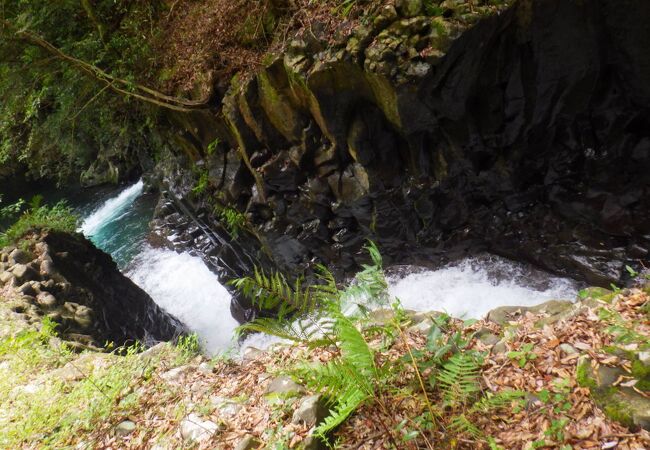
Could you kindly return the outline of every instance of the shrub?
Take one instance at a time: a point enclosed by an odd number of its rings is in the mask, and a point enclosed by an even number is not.
[[[65,231],[72,232],[76,230],[79,218],[65,201],[58,202],[51,206],[44,205],[40,206],[40,200],[31,202],[31,207],[20,216],[15,223],[6,230],[0,233],[0,248],[18,242],[29,230],[36,229],[44,229]],[[7,207],[13,214],[17,213],[24,202],[20,200],[20,207],[11,209],[14,205]]]

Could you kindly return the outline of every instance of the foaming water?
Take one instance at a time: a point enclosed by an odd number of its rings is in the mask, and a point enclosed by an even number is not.
[[[137,197],[141,196],[144,186],[142,179],[124,190],[118,195],[108,200],[104,203],[84,220],[79,230],[89,238],[95,236],[106,224],[117,220],[126,213]]]
[[[179,319],[192,331],[197,333],[206,352],[213,354],[227,350],[232,344],[233,331],[237,325],[230,312],[230,295],[200,258],[166,249],[155,249],[145,243],[148,232],[148,223],[153,212],[153,199],[148,199],[143,194],[143,182],[139,181],[102,203],[85,219],[79,229],[100,248],[109,253],[121,268],[127,268],[126,273],[134,282],[149,294],[158,305]]]
[[[197,333],[207,353],[215,354],[234,346],[233,333],[237,325],[230,312],[230,295],[200,258],[166,249],[155,249],[144,243],[153,206],[143,200],[143,182],[139,181],[105,202],[85,219],[80,230],[100,248],[110,253],[122,267],[129,267],[126,274],[153,298],[157,304],[186,324],[189,329]],[[453,316],[464,318],[481,318],[491,309],[505,305],[531,306],[553,299],[573,299],[579,286],[571,280],[556,278],[528,266],[490,255],[482,255],[434,270],[426,270],[410,267],[400,275],[389,277],[389,293],[400,300],[404,308],[421,311],[444,311]],[[267,335],[255,334],[248,337],[239,348],[254,347],[264,349],[282,340]],[[370,308],[377,307],[357,298],[356,301]]]
[[[388,276],[390,298],[397,298],[405,309],[420,311],[443,311],[457,318],[483,318],[490,310],[502,306],[532,306],[554,299],[575,299],[579,286],[572,280],[555,277],[527,265],[518,263],[499,257],[487,254],[471,258],[434,270],[426,270],[415,267],[400,268],[398,275]],[[268,335],[257,333],[246,338],[240,348],[252,347],[265,350],[277,343],[287,341]],[[347,299],[348,304],[344,308],[345,314],[354,315],[360,311],[359,304],[369,309],[386,307],[386,303],[378,304],[366,298],[355,297]]]
[[[233,333],[237,323],[232,317],[230,311],[230,295],[200,258],[184,253],[180,254],[170,250],[153,248],[146,245],[140,254],[135,257],[127,274],[134,282],[148,293],[158,305],[179,319],[198,335],[206,352],[213,354],[226,350],[233,344]]]
[[[391,295],[399,299],[404,308],[419,311],[443,311],[455,317],[464,318],[482,318],[492,309],[502,306],[532,306],[554,299],[574,299],[578,288],[577,284],[572,280],[554,277],[528,266],[490,255],[477,256],[436,270],[429,270],[412,273],[402,277],[390,277],[389,282],[389,290]]]

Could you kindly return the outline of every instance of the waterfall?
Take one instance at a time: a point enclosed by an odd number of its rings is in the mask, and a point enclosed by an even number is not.
[[[177,253],[171,250],[153,248],[146,245],[141,253],[135,258],[127,275],[151,296],[157,304],[183,322],[200,337],[204,348],[208,353],[215,353],[230,347],[237,322],[233,319],[230,310],[230,295],[199,257],[192,256],[187,253]]]
[[[184,322],[189,329],[197,333],[207,353],[212,354],[227,350],[233,345],[233,333],[237,324],[230,314],[230,295],[200,257],[152,247],[146,243],[147,227],[154,207],[137,209],[138,198],[143,195],[143,182],[139,181],[101,204],[84,220],[80,229],[99,247],[107,251],[126,268],[125,273],[152,297],[157,304]],[[453,316],[464,318],[481,318],[491,309],[506,305],[531,306],[553,299],[574,299],[578,288],[572,280],[554,277],[525,265],[491,255],[480,255],[433,270],[409,267],[389,277],[390,293],[401,301],[404,308],[421,311],[444,311]],[[249,336],[242,347],[251,346],[263,348],[279,340],[257,334]]]
[[[555,277],[525,265],[492,255],[482,255],[462,260],[436,270],[417,270],[405,276],[394,276],[389,278],[389,290],[392,296],[398,298],[404,308],[419,311],[442,311],[459,318],[483,318],[490,310],[502,306],[533,306],[552,299],[574,300],[579,286],[572,280]]]
[[[83,222],[79,230],[92,240],[98,247],[111,254],[133,281],[152,297],[157,304],[183,322],[191,331],[196,332],[206,353],[213,354],[227,350],[232,344],[233,333],[237,323],[232,317],[230,311],[230,295],[199,257],[164,249],[154,248],[147,244],[148,224],[153,213],[153,205],[138,207],[138,203],[143,193],[143,181],[138,181],[97,206]]]
[[[142,194],[144,186],[143,181],[141,180],[122,191],[118,196],[109,199],[105,202],[85,219],[79,229],[84,235],[90,238],[96,235],[104,227],[109,223],[118,220],[124,214],[134,201],[138,197]]]

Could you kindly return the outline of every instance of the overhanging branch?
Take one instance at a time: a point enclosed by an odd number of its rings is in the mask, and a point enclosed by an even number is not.
[[[59,59],[66,61],[78,68],[97,80],[106,84],[108,88],[120,94],[132,97],[145,102],[176,111],[188,112],[194,110],[207,108],[207,100],[194,101],[167,95],[143,85],[116,77],[93,65],[67,54],[52,44],[31,31],[23,29],[18,29],[6,20],[0,18],[0,23],[5,31],[10,31],[14,37],[44,49]]]

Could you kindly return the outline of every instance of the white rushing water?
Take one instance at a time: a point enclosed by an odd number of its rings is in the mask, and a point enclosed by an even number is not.
[[[143,181],[138,181],[102,204],[84,220],[79,230],[101,247],[114,240],[124,241],[126,245],[134,246],[136,255],[128,265],[127,275],[153,298],[157,304],[183,322],[191,331],[196,332],[206,352],[212,354],[227,350],[232,344],[233,331],[237,324],[230,314],[230,295],[204,263],[201,258],[165,249],[155,249],[139,240],[128,239],[126,235],[133,231],[126,227],[120,219],[127,216],[133,208],[134,203],[143,192]],[[151,217],[142,217],[146,224]]]
[[[436,270],[425,270],[414,267],[403,268],[400,275],[388,277],[389,291],[392,298],[397,298],[405,309],[420,311],[440,311],[461,319],[481,319],[491,310],[501,306],[534,306],[553,299],[574,300],[579,286],[572,280],[554,277],[528,266],[492,255],[481,255],[448,265]],[[242,349],[249,346],[265,350],[276,343],[284,341],[275,337],[261,334],[255,334],[248,337],[242,344]],[[363,299],[353,300],[372,309],[379,306],[369,304]],[[351,306],[347,309],[353,314],[359,309]]]
[[[545,273],[506,259],[490,255],[484,255],[477,257],[469,258],[436,270],[429,270],[412,273],[403,277],[389,278],[390,294],[399,299],[404,308],[419,311],[443,311],[454,317],[481,319],[492,309],[502,306],[532,306],[554,299],[574,300],[578,289],[574,281],[562,278],[553,277]]]
[[[443,311],[458,318],[482,318],[490,309],[507,305],[529,306],[553,299],[574,299],[578,288],[573,281],[553,277],[524,265],[491,255],[482,255],[434,270],[423,270],[411,267],[398,276],[389,277],[390,294],[400,300],[404,308],[420,311]],[[200,258],[166,249],[157,249],[138,241],[138,252],[129,265],[128,276],[143,289],[164,309],[184,322],[189,329],[197,333],[207,353],[214,354],[229,349],[233,344],[233,332],[237,324],[230,314],[230,295]],[[119,219],[127,214],[131,206],[143,191],[143,182],[139,181],[105,202],[84,221],[80,230],[100,241],[115,237],[115,232],[129,232],[119,227]],[[279,340],[265,335],[256,334],[248,337],[241,347],[265,348]]]
[[[232,317],[230,311],[230,295],[200,258],[184,253],[179,254],[173,251],[145,246],[142,252],[135,258],[127,275],[151,296],[157,304],[186,324],[193,331],[197,333],[206,351],[211,354],[226,350],[233,342],[233,333],[237,323]]]
[[[122,191],[119,195],[108,200],[86,218],[79,229],[85,236],[90,237],[95,235],[107,224],[118,219],[121,215],[125,214],[129,207],[143,192],[144,185],[142,179],[131,186]]]

